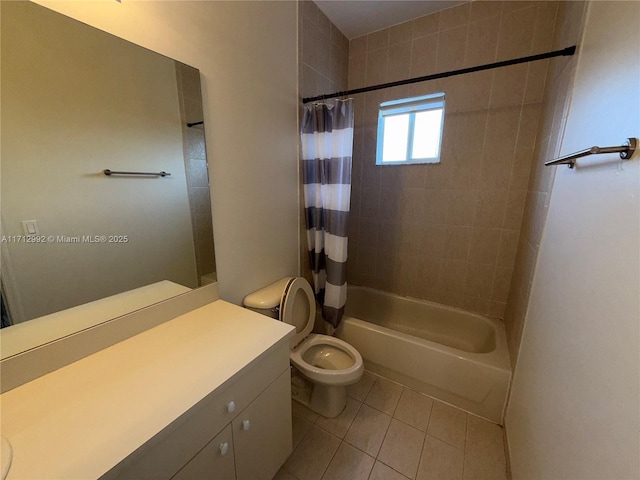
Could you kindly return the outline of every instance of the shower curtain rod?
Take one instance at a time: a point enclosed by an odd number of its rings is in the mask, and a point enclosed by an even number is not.
[[[559,50],[513,59],[472,67],[447,72],[432,74],[430,75],[365,87],[311,97],[306,97],[302,99],[303,103],[307,103],[315,101],[368,92],[383,89],[427,81],[486,70],[536,61],[559,56],[571,56],[575,54],[576,45]]]

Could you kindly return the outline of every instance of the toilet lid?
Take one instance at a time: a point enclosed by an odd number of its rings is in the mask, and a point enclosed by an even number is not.
[[[291,346],[296,346],[311,333],[315,320],[315,312],[316,310],[314,292],[308,282],[302,277],[297,277],[291,279],[284,290],[281,303],[280,314],[280,320],[296,327],[296,333],[291,342]]]

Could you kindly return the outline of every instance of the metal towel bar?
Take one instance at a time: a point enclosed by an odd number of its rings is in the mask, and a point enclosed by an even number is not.
[[[170,176],[171,174],[163,171],[159,172],[141,172],[119,171],[114,171],[107,169],[103,170],[103,172],[106,176],[117,175],[129,175],[152,176],[162,176],[160,177]]]
[[[594,146],[590,148],[545,162],[545,166],[564,164],[568,164],[569,168],[574,168],[576,159],[586,156],[594,154],[620,153],[620,158],[628,160],[632,157],[637,147],[638,139],[636,138],[628,138],[626,142],[622,146],[602,147]]]

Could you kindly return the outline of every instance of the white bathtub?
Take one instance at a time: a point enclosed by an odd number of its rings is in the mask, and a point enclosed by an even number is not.
[[[345,315],[336,335],[357,348],[363,357],[367,369],[501,425],[511,372],[504,329],[502,322],[455,308],[424,301],[407,298],[363,287],[349,286]]]

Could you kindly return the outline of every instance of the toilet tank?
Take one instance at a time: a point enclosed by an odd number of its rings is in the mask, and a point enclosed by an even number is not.
[[[243,301],[244,307],[275,319],[279,319],[279,314],[280,304],[282,300],[282,296],[288,283],[292,278],[288,277],[271,284],[257,291],[247,295]]]

